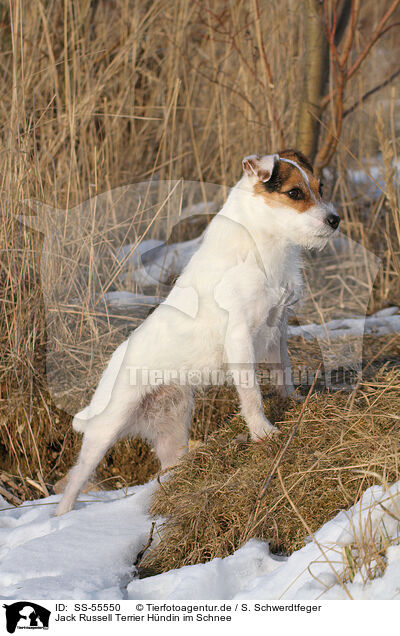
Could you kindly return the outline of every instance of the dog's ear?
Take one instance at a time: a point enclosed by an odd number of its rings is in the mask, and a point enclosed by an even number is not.
[[[271,177],[275,164],[280,157],[276,154],[266,155],[262,156],[258,155],[251,155],[244,158],[242,162],[243,171],[250,176],[256,176],[261,182],[267,182]]]

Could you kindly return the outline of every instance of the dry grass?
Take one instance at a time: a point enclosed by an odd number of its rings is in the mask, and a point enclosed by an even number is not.
[[[251,537],[257,536],[270,541],[272,551],[289,554],[303,545],[306,538],[340,510],[353,504],[366,488],[376,483],[385,483],[397,479],[399,474],[399,453],[400,371],[378,373],[375,380],[362,383],[356,394],[336,394],[334,401],[330,394],[315,394],[306,408],[304,416],[295,436],[288,447],[261,498],[264,483],[271,470],[280,451],[297,420],[302,405],[291,406],[279,423],[281,434],[279,439],[256,444],[247,442],[245,425],[237,413],[221,428],[208,437],[207,441],[190,452],[174,470],[170,478],[162,482],[153,502],[151,513],[166,518],[160,530],[161,541],[147,555],[140,565],[148,571],[158,572],[229,555]],[[267,411],[275,419],[283,414],[273,413],[267,400]]]
[[[242,155],[294,144],[297,98],[303,69],[302,42],[304,20],[294,0],[270,3],[257,22],[257,3],[228,0],[216,3],[116,0],[77,3],[73,0],[30,3],[18,0],[0,5],[1,81],[0,119],[2,192],[0,206],[0,454],[5,471],[3,484],[23,498],[36,497],[66,473],[77,451],[80,442],[70,429],[71,412],[86,402],[111,351],[139,321],[122,319],[99,312],[98,300],[103,292],[127,288],[119,279],[116,252],[121,242],[136,243],[170,229],[169,216],[175,200],[161,208],[162,192],[153,207],[123,204],[109,203],[94,209],[92,198],[124,185],[152,178],[154,189],[162,179],[186,179],[198,181],[198,200],[210,199],[206,182],[221,184],[223,192],[238,179]],[[357,297],[358,287],[348,283],[371,275],[366,263],[354,258],[352,271],[327,271],[318,298],[311,292],[304,308],[304,318],[334,316],[339,290],[350,290],[342,303],[350,313],[369,303],[369,311],[400,302],[399,279],[400,230],[397,181],[393,179],[392,161],[397,159],[396,93],[389,86],[345,118],[342,139],[326,185],[342,214],[344,232],[383,261],[372,293]],[[97,478],[108,485],[143,482],[158,469],[153,453],[143,444],[121,442],[102,463]],[[193,436],[222,446],[220,463],[225,461],[230,433],[225,426],[236,400],[232,393],[214,390],[198,399]],[[66,212],[65,233],[57,226],[56,239],[62,238],[60,255],[45,262],[43,233],[24,227],[17,216],[29,212],[23,201],[35,199]],[[398,57],[398,40],[394,29],[390,30],[350,85],[346,109],[391,71],[390,60]],[[374,202],[362,187],[349,186],[347,168],[369,169],[359,158],[372,158],[381,151],[384,158],[382,196]],[[308,351],[318,363],[321,355],[317,346],[294,343],[294,360],[301,366]],[[363,3],[364,21],[358,37],[360,44],[371,26],[376,4],[369,0]],[[325,417],[347,397],[321,396],[321,416]],[[254,453],[264,461],[265,449],[245,447],[236,451],[238,462]],[[40,205],[36,212],[48,236],[52,217]],[[265,52],[275,79],[271,86],[259,36],[265,34]],[[387,356],[398,357],[398,346],[387,351]],[[239,431],[242,425],[236,416],[232,425]],[[92,199],[76,213],[72,208]],[[282,532],[275,543],[287,541]],[[312,279],[308,278],[311,290],[316,290]]]

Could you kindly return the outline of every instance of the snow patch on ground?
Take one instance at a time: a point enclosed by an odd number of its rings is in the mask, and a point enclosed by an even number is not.
[[[349,337],[360,336],[364,334],[373,334],[377,336],[386,335],[395,332],[400,332],[400,316],[398,313],[398,307],[390,307],[385,309],[381,310],[370,316],[365,317],[357,316],[353,318],[337,319],[329,321],[323,324],[310,324],[288,327],[288,338],[299,336],[303,336],[306,340],[317,339],[321,340],[326,339],[332,340],[342,337]]]
[[[128,497],[124,491],[98,492],[83,497],[91,502],[78,504],[77,509],[62,517],[52,517],[60,496],[53,496],[33,502],[28,502],[17,508],[11,508],[4,501],[0,502],[0,508],[9,508],[0,512],[0,598],[71,599],[122,599],[126,597],[124,588],[132,575],[134,561],[138,552],[147,542],[152,521],[147,512],[149,501],[156,484],[153,480],[146,485],[128,489]]]
[[[134,579],[128,586],[128,599],[163,599],[172,600],[195,599],[199,600],[216,599],[221,600],[234,598],[243,588],[244,584],[272,572],[279,567],[281,559],[270,554],[267,542],[252,539],[232,555],[223,559],[217,558],[208,563],[188,566],[146,579]]]
[[[78,504],[77,509],[60,518],[52,517],[59,496],[53,496],[13,508],[2,500],[0,515],[0,599],[34,598],[39,599],[264,599],[392,599],[400,596],[400,547],[397,540],[399,533],[400,481],[388,489],[377,486],[370,488],[350,511],[342,511],[333,519],[325,524],[305,546],[287,558],[270,554],[267,542],[252,539],[226,559],[215,559],[208,563],[189,566],[145,579],[136,579],[133,565],[138,552],[146,545],[153,521],[148,514],[151,496],[157,485],[154,480],[147,484],[124,491],[99,492],[81,496],[86,500]],[[367,520],[373,532],[380,525],[393,544],[386,551],[387,567],[383,575],[364,584],[360,573],[343,587],[338,578],[343,570],[342,550],[364,532]]]
[[[136,283],[143,287],[150,286],[156,286],[160,283],[166,284],[172,278],[178,277],[193,255],[199,247],[203,238],[203,234],[194,239],[177,243],[173,243],[169,244],[151,240],[145,241],[137,247],[134,245],[127,245],[120,249],[120,253],[124,259],[122,262],[124,270],[132,269],[134,273],[134,279]],[[127,274],[121,274],[121,280],[127,280]]]

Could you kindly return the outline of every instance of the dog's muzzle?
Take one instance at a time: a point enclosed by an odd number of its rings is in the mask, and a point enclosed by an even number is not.
[[[338,228],[340,222],[340,218],[337,214],[333,213],[330,213],[325,219],[325,223],[335,230]]]

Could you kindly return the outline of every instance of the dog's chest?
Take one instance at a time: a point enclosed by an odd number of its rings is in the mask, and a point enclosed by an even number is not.
[[[262,268],[256,259],[251,259],[241,268],[236,271],[235,287],[236,297],[240,303],[237,309],[240,313],[239,318],[245,322],[252,333],[256,336],[258,332],[280,327],[283,314],[286,309],[292,307],[298,299],[300,293],[301,283],[300,269],[296,261],[283,261],[274,268]]]

